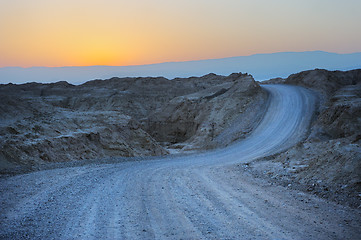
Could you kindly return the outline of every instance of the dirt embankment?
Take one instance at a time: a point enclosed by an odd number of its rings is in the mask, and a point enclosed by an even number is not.
[[[253,79],[251,76],[245,76],[231,81],[224,81],[221,83],[191,94],[180,96],[173,99],[167,104],[155,111],[142,121],[145,128],[156,140],[165,144],[169,150],[173,151],[186,152],[197,150],[209,149],[217,147],[223,147],[238,139],[243,138],[256,126],[263,116],[264,110],[267,105],[267,95]]]
[[[260,118],[267,96],[250,75],[238,73],[227,76],[221,76],[210,74],[204,76],[170,80],[163,78],[114,78],[107,80],[94,80],[78,86],[71,85],[65,82],[50,84],[31,83],[19,85],[9,84],[0,86],[0,159],[2,168],[18,165],[35,165],[50,162],[59,162],[117,156],[139,156],[164,155],[175,149],[179,152],[191,148],[202,149],[220,146],[215,141],[228,128],[236,125],[242,128],[244,132],[250,131],[256,122],[249,121],[239,125],[237,117],[243,116],[246,120],[256,115]],[[234,140],[241,137],[237,135],[232,138]]]
[[[316,91],[320,98],[318,110],[310,130],[309,137],[294,147],[285,152],[244,167],[260,176],[266,174],[274,181],[280,181],[284,184],[310,192],[342,203],[361,208],[361,70],[356,70],[344,72],[320,70],[316,69],[291,75],[286,79],[277,79],[277,83],[293,84],[310,88]]]

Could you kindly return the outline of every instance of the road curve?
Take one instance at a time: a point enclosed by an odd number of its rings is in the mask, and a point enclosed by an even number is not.
[[[162,158],[144,161],[91,165],[42,171],[0,179],[0,239],[355,239],[361,235],[361,222],[360,211],[337,205],[307,194],[271,184],[238,171],[236,164],[246,162],[282,151],[297,143],[306,133],[313,114],[316,101],[314,95],[304,88],[280,85],[268,85],[263,87],[270,93],[270,103],[263,120],[247,139],[236,143],[226,148],[199,154],[183,156]]]

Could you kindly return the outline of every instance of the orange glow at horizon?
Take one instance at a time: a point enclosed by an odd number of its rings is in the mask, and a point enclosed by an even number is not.
[[[297,1],[277,0],[273,1],[263,0],[252,1],[240,0],[187,0],[179,1],[157,0],[120,1],[112,0],[75,1],[66,0],[14,0],[0,2],[0,67],[11,66],[29,67],[34,66],[70,66],[111,65],[115,66],[148,64],[172,61],[182,61],[217,58],[275,52],[319,50],[342,53],[361,52],[361,32],[355,29],[360,29],[361,15],[358,11],[361,7],[361,1],[349,0],[343,2],[327,1],[328,5],[322,0],[312,0]]]

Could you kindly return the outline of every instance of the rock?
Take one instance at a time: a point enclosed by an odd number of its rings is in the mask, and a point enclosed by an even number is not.
[[[210,74],[204,76],[170,80],[163,78],[113,78],[106,80],[96,80],[77,86],[62,82],[49,84],[31,83],[18,85],[12,84],[0,85],[0,158],[0,166],[6,167],[13,164],[34,165],[49,162],[60,162],[118,156],[126,157],[164,155],[170,153],[164,146],[174,146],[173,152],[178,152],[187,147],[201,149],[216,147],[211,141],[216,139],[239,115],[239,104],[245,112],[255,103],[259,103],[255,109],[262,112],[262,103],[266,96],[249,74],[236,73],[229,76],[221,76]],[[243,125],[248,132],[253,126],[248,121]],[[253,114],[246,113],[242,115],[251,118]]]

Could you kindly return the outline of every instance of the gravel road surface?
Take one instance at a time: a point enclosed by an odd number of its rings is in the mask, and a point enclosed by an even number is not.
[[[307,134],[308,127],[313,115],[316,100],[313,94],[304,88],[280,85],[263,86],[271,93],[269,107],[262,121],[249,137],[226,148],[192,155],[153,158],[147,160],[106,164],[91,164],[83,166],[59,168],[0,178],[0,239],[361,239],[361,211],[335,204],[305,193],[299,192],[280,186],[273,185],[261,179],[256,179],[245,173],[237,171],[237,164],[244,163],[285,150],[299,141]]]

